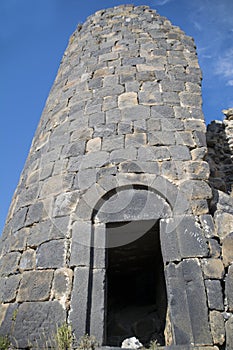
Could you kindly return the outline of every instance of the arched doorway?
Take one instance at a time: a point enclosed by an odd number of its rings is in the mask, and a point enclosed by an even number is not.
[[[148,221],[140,221],[107,223],[106,228],[107,239],[109,247],[106,253],[106,298],[105,329],[105,344],[111,346],[120,346],[124,339],[135,336],[144,345],[148,345],[151,340],[155,340],[162,345],[165,345],[164,336],[167,308],[167,301],[163,262],[160,245],[159,232],[159,220],[150,220]],[[108,240],[115,240],[117,236],[122,234],[126,234],[132,237],[132,241],[126,245],[120,246],[115,246]]]
[[[122,341],[129,337],[136,336],[144,345],[148,345],[151,340],[156,340],[164,346],[164,334],[167,306],[166,288],[164,274],[164,268],[160,245],[159,222],[160,218],[172,217],[171,209],[166,200],[153,191],[141,186],[132,186],[128,188],[119,189],[104,198],[93,219],[93,227],[92,238],[93,246],[91,254],[91,278],[89,278],[89,313],[90,327],[86,327],[92,334],[96,334],[103,344],[110,346],[120,346]],[[102,289],[102,293],[97,300],[96,292]],[[103,304],[98,303],[101,298]]]
[[[74,286],[71,299],[71,309],[69,315],[70,320],[75,327],[75,333],[77,338],[86,333],[94,335],[100,344],[105,345],[111,342],[114,334],[109,324],[113,313],[110,303],[114,304],[116,296],[110,292],[115,289],[119,291],[118,285],[122,286],[122,279],[117,277],[117,271],[111,261],[121,260],[125,262],[120,265],[120,271],[130,274],[128,261],[135,260],[133,267],[138,272],[133,276],[137,276],[141,265],[146,266],[147,264],[138,263],[133,257],[141,254],[134,253],[142,250],[143,243],[136,243],[148,230],[144,229],[146,223],[153,221],[155,226],[155,232],[159,232],[163,262],[161,270],[165,272],[167,296],[169,309],[166,328],[166,345],[170,344],[179,345],[195,343],[200,344],[212,344],[208,326],[208,318],[204,285],[200,263],[197,257],[208,257],[208,249],[203,231],[199,226],[196,217],[184,213],[189,204],[183,192],[178,191],[176,187],[161,177],[155,177],[149,187],[141,183],[136,185],[132,184],[134,177],[126,175],[122,180],[123,186],[114,187],[110,179],[106,178],[108,190],[104,191],[95,186],[89,189],[87,194],[79,201],[76,212],[77,218],[72,227],[71,261],[69,265],[74,267]],[[117,247],[128,247],[129,254],[122,259]],[[147,287],[149,282],[145,282],[144,290],[154,290],[153,283]],[[116,235],[110,235],[110,228],[118,230]],[[119,333],[115,339],[113,344],[120,344]],[[134,223],[134,230],[128,230],[128,223]],[[143,230],[136,231],[140,222],[143,226]],[[196,322],[197,316],[199,320],[201,314],[202,324]],[[192,273],[192,283],[187,283]],[[158,338],[163,338],[163,333],[159,332]],[[156,251],[156,243],[151,251]],[[202,298],[193,298],[198,294]],[[162,312],[162,321],[166,312]],[[127,226],[127,233],[122,229]],[[151,298],[151,305],[156,304]],[[166,310],[166,301],[163,305]],[[144,176],[140,182],[145,181]]]

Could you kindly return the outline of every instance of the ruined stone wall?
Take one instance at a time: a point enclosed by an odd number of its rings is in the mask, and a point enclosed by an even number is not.
[[[89,332],[97,337],[100,343],[104,343],[104,324],[106,257],[105,227],[108,222],[148,220],[160,220],[160,236],[167,290],[170,330],[167,326],[167,345],[194,346],[207,349],[216,349],[225,343],[225,327],[226,323],[228,350],[232,347],[231,329],[232,325],[231,259],[222,258],[221,241],[209,209],[209,203],[213,196],[209,183],[209,165],[204,159],[207,152],[205,125],[202,112],[201,85],[201,75],[193,40],[154,11],[144,6],[120,6],[112,9],[100,11],[90,17],[72,35],[44,110],[24,169],[13,199],[1,240],[0,323],[0,334],[10,333],[14,338],[17,347],[23,349],[28,348],[28,338],[33,347],[37,343],[44,345],[41,335],[48,337],[58,325],[65,321],[70,322],[77,337]],[[225,207],[224,203],[215,201],[215,205]],[[228,273],[225,287],[225,268]],[[230,235],[227,227],[225,236]]]
[[[226,118],[222,121],[216,120],[210,123],[207,128],[207,140],[208,152],[206,158],[210,168],[210,182],[213,192],[213,196],[210,202],[210,211],[213,217],[215,242],[212,248],[223,263],[225,275],[223,275],[222,283],[222,287],[224,298],[224,312],[221,313],[224,317],[226,332],[226,349],[231,349],[232,345],[232,336],[233,326],[232,307],[231,303],[232,297],[233,278],[232,274],[233,250],[233,199],[232,195],[233,175],[233,150],[232,146],[233,134],[233,130],[232,109],[222,111]],[[214,319],[217,314],[212,313]],[[216,245],[216,239],[219,243]]]
[[[208,153],[207,158],[210,168],[210,182],[213,186],[213,187],[229,194],[232,194],[233,186],[233,109],[223,111],[226,117],[223,121],[212,121],[210,125],[208,125],[207,134]]]

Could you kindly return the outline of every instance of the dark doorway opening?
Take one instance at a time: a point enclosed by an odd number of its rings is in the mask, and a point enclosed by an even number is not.
[[[163,265],[159,235],[159,221],[136,221],[132,222],[111,223],[107,224],[107,234],[108,244],[107,255],[107,267],[106,274],[107,278],[106,303],[106,327],[105,331],[106,337],[106,345],[113,346],[120,346],[124,339],[135,336],[144,345],[148,345],[151,340],[157,340],[160,345],[165,345],[164,335],[167,307],[167,299]],[[132,241],[124,245],[117,244],[117,237],[122,237],[124,234],[130,236]],[[115,242],[115,246],[113,248],[109,241]]]

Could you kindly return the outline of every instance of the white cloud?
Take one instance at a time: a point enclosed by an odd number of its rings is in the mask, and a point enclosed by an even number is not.
[[[203,29],[202,25],[198,22],[197,21],[193,21],[194,26],[198,31],[202,31]]]
[[[172,1],[173,0],[157,0],[156,3],[156,5],[162,6]]]
[[[228,50],[223,56],[219,57],[216,63],[215,72],[216,75],[219,75],[228,80],[227,85],[233,86],[233,48],[232,48]]]

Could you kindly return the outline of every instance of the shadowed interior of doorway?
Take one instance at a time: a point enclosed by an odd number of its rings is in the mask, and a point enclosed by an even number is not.
[[[120,346],[122,341],[127,338],[134,336],[138,338],[143,345],[148,345],[151,340],[156,340],[162,345],[164,345],[164,335],[167,307],[167,299],[163,264],[160,246],[159,231],[159,221],[138,221],[111,223],[107,224],[107,238],[108,242],[107,257],[107,277],[106,300],[106,345],[115,346]],[[129,237],[131,237],[131,242],[123,245],[117,245],[117,235],[124,236],[124,232]]]

